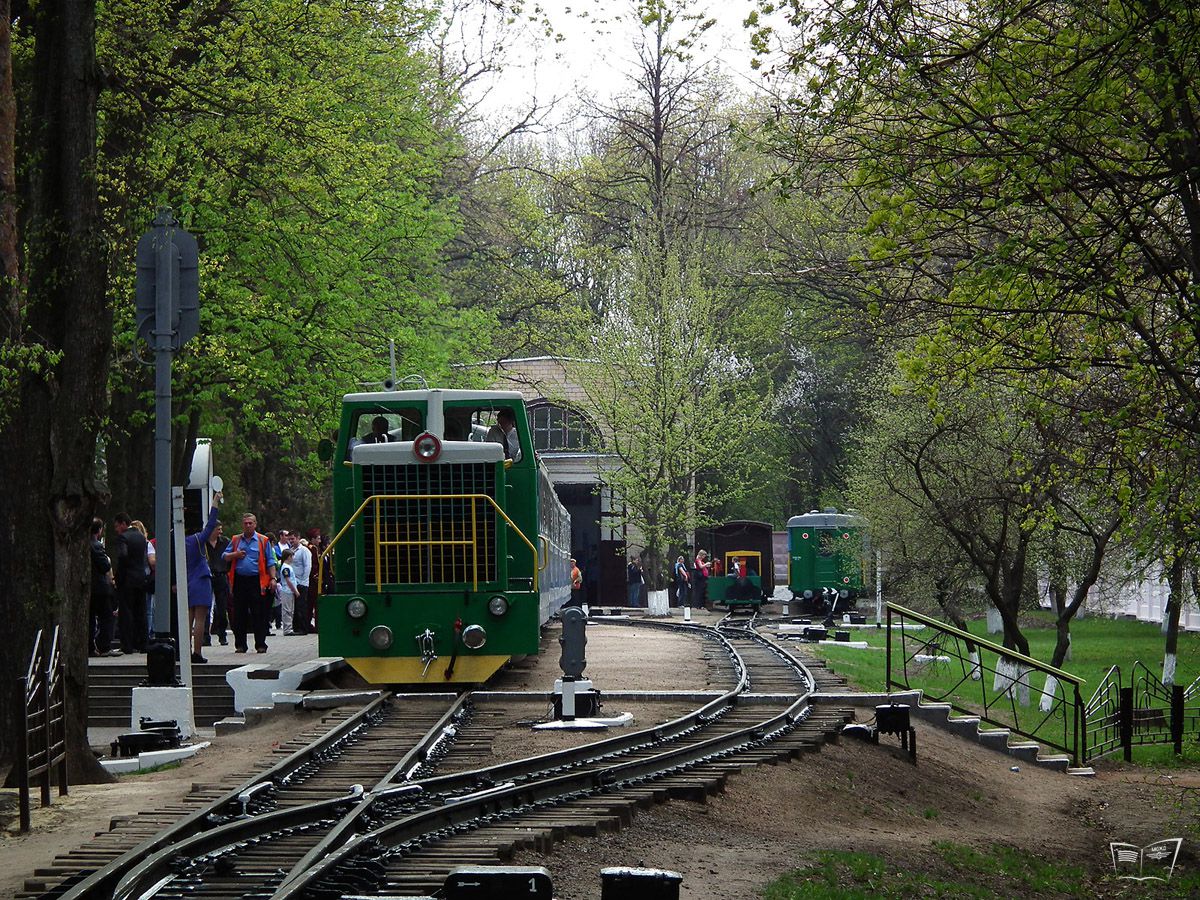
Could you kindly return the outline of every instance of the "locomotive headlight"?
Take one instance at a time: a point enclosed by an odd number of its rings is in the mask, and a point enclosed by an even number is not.
[[[360,619],[364,618],[368,610],[367,605],[363,599],[359,597],[355,597],[347,601],[345,609],[348,616],[353,619]]]
[[[500,617],[504,616],[509,611],[509,604],[506,598],[500,595],[497,595],[490,598],[488,602],[488,610],[493,616]]]
[[[378,625],[371,629],[368,638],[369,643],[374,649],[382,651],[387,650],[392,646],[393,640],[393,632],[389,627],[382,625]]]
[[[813,599],[813,590],[809,589],[804,590],[802,595],[804,599],[809,600]]]
[[[426,431],[413,440],[413,451],[418,460],[426,462],[431,462],[437,459],[441,451],[441,443],[437,437]]]
[[[485,630],[481,625],[473,624],[466,627],[462,632],[461,638],[464,645],[469,649],[475,650],[479,649],[485,645],[487,637]]]

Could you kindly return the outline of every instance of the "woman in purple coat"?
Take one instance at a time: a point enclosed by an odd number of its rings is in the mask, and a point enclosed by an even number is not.
[[[193,663],[206,663],[207,659],[203,657],[201,651],[204,633],[213,602],[212,575],[204,547],[218,522],[218,505],[222,496],[222,492],[214,492],[212,504],[205,526],[200,532],[186,536],[185,545],[190,634],[192,638],[192,650],[191,659]]]

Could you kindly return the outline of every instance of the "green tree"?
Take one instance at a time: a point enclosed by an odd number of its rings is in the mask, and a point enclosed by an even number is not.
[[[443,193],[442,172],[456,139],[434,121],[453,101],[421,46],[436,21],[429,9],[395,2],[352,7],[327,2],[307,3],[303,17],[289,0],[230,3],[182,10],[127,0],[104,7],[100,55],[109,87],[102,98],[101,169],[107,227],[119,246],[131,247],[157,203],[171,204],[202,243],[202,329],[175,366],[177,474],[187,460],[184,449],[201,429],[229,450],[227,475],[243,501],[270,516],[285,514],[285,503],[309,492],[318,469],[311,447],[331,426],[339,396],[360,380],[382,380],[389,338],[430,377],[443,373],[458,345],[459,333],[439,280],[443,249],[458,227],[453,198]],[[137,363],[130,306],[120,303],[107,458],[114,496],[135,509],[150,502],[148,370]],[[127,296],[132,275],[130,254],[112,256],[112,280],[119,295]]]
[[[1120,500],[1132,546],[1169,562],[1186,556],[1200,499],[1193,488],[1176,485],[1170,473],[1190,464],[1200,421],[1197,386],[1200,193],[1200,120],[1197,116],[1200,20],[1195,5],[1177,0],[1118,0],[1112,3],[1032,6],[1001,0],[955,6],[919,1],[839,4],[795,13],[787,68],[796,85],[771,122],[780,154],[791,163],[782,184],[824,175],[845,186],[861,205],[867,244],[855,261],[879,320],[895,335],[920,335],[907,345],[902,362],[931,399],[961,376],[1013,385],[1026,374],[1051,373],[1056,383],[1039,400],[1083,421],[1086,433],[1117,446],[1112,495]],[[1106,514],[1095,519],[1103,536]]]
[[[665,258],[653,232],[634,248],[620,304],[607,312],[599,328],[580,341],[589,347],[589,358],[571,366],[571,379],[581,386],[598,427],[599,451],[607,457],[602,476],[624,503],[623,523],[632,526],[649,554],[648,576],[652,589],[662,588],[669,549],[683,547],[697,526],[708,522],[707,511],[739,496],[758,473],[749,469],[750,452],[765,429],[770,386],[750,362],[737,357],[733,345],[716,325],[716,308],[729,302],[719,285],[705,285],[695,249],[669,250]]]
[[[12,44],[0,40],[0,72],[13,71],[12,92],[0,80],[2,119],[13,115],[15,97],[26,112],[17,124],[8,118],[0,132],[0,162],[18,160],[24,216],[14,220],[12,169],[0,177],[7,225],[20,221],[19,245],[10,233],[4,236],[5,297],[0,338],[0,463],[5,489],[0,492],[0,523],[4,524],[6,553],[0,554],[0,579],[5,586],[3,611],[8,633],[0,658],[0,673],[8,686],[26,673],[34,630],[60,624],[68,706],[66,742],[71,779],[105,778],[88,746],[85,718],[78,713],[86,696],[90,573],[88,546],[89,527],[102,495],[93,477],[95,442],[104,411],[104,388],[111,342],[111,313],[107,300],[106,248],[96,182],[95,114],[100,84],[94,56],[95,10],[92,2],[23,6]],[[19,731],[25,727],[10,688],[0,696],[0,761],[12,762]],[[23,248],[24,270],[15,272],[13,249]]]

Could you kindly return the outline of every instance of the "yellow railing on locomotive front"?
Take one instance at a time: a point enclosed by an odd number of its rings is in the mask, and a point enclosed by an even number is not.
[[[318,583],[323,583],[323,572],[325,561],[339,541],[362,516],[366,509],[374,504],[374,522],[381,523],[379,504],[386,501],[470,500],[470,537],[435,538],[431,537],[400,540],[380,539],[385,530],[377,526],[374,530],[374,558],[377,591],[382,591],[383,578],[382,549],[388,547],[427,547],[431,555],[434,548],[469,548],[472,589],[478,591],[480,553],[477,508],[480,501],[487,502],[529,549],[534,560],[532,589],[537,592],[539,585],[539,572],[545,567],[535,546],[490,495],[476,494],[407,494],[373,495],[364,500],[319,556],[318,563]]]

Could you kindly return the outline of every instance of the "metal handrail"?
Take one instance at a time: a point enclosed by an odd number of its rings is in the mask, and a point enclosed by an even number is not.
[[[537,548],[496,502],[494,498],[486,494],[472,493],[468,494],[405,494],[373,495],[365,499],[318,557],[318,573],[319,583],[323,583],[323,571],[325,560],[332,552],[337,543],[362,516],[368,505],[374,504],[374,517],[379,520],[379,502],[387,501],[471,500],[472,538],[467,540],[409,541],[380,541],[378,528],[375,533],[375,560],[380,560],[380,548],[384,546],[470,546],[472,550],[472,562],[473,590],[478,590],[478,554],[475,523],[476,501],[486,501],[530,550],[534,562],[532,587],[535,592],[539,589],[540,556]],[[382,591],[382,566],[376,565],[376,591]]]
[[[984,669],[978,650],[985,650],[995,655],[1001,664],[1019,663],[1027,670],[1014,680],[1000,668],[991,671],[1010,679],[1010,685],[997,690],[994,699],[988,699],[987,686],[982,686],[982,710],[959,705],[951,695],[957,685],[938,698],[960,712],[977,716],[981,720],[1070,753],[1078,766],[1088,757],[1086,716],[1080,690],[1084,679],[951,625],[893,603],[887,603],[887,682],[889,689],[893,686],[911,688],[908,675],[908,657],[904,662],[904,674],[902,682],[893,678],[891,621],[894,614],[903,619],[911,619],[966,644],[970,651],[971,669],[964,668],[959,684],[969,678],[981,682]],[[1044,673],[1058,683],[1055,692],[1059,697],[1042,710],[1046,713],[1041,721],[1030,727],[1022,727],[1013,688],[1020,681],[1028,687],[1027,674],[1033,671]],[[1043,725],[1055,718],[1062,718],[1062,744],[1041,734]],[[992,705],[1009,697],[1013,721],[1008,722],[992,717]],[[968,662],[960,653],[959,661]],[[1068,684],[1072,697],[1067,698]]]
[[[1085,684],[1085,679],[1067,672],[1011,649],[979,637],[953,626],[907,608],[888,602],[887,607],[906,618],[910,618],[946,633],[953,635],[990,650],[1004,657],[1023,662],[1035,669],[1053,675],[1060,681],[1066,681],[1076,685]]]

